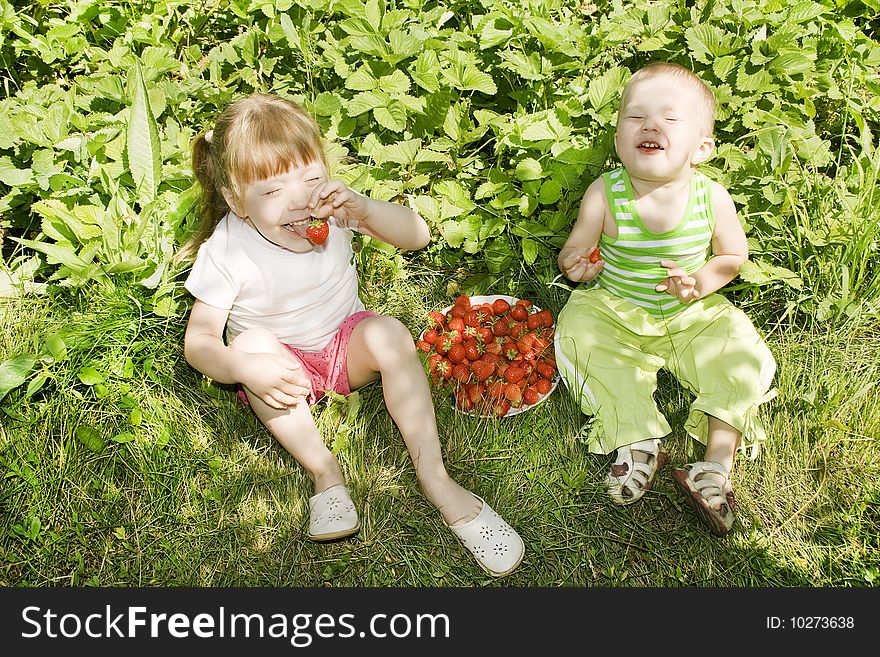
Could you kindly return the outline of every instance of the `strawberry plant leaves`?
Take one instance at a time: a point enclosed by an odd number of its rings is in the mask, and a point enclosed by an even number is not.
[[[605,72],[591,81],[588,88],[587,97],[592,107],[598,110],[603,108],[617,98],[622,90],[625,81],[629,76],[629,72],[622,68],[615,67]]]
[[[522,181],[539,180],[544,176],[544,172],[540,162],[533,158],[527,157],[516,164],[516,176],[518,180]]]
[[[367,66],[361,66],[350,74],[345,81],[345,88],[355,91],[372,91],[377,89],[379,85],[378,81]],[[388,90],[383,88],[383,92]]]
[[[406,126],[407,112],[401,103],[397,101],[390,101],[388,105],[384,107],[378,107],[373,110],[373,114],[376,120],[381,126],[398,133],[402,132]]]
[[[440,68],[439,60],[435,52],[431,50],[421,51],[409,71],[413,81],[419,86],[430,93],[436,93],[440,89],[438,75]]]

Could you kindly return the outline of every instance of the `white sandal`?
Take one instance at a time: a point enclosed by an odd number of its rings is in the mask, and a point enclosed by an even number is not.
[[[662,446],[660,439],[649,439],[618,448],[616,460],[609,471],[605,481],[608,493],[614,502],[620,505],[627,505],[638,501],[651,488],[655,475],[666,462],[668,457]],[[647,462],[634,461],[632,451],[648,454]]]
[[[323,542],[348,537],[358,532],[360,528],[360,522],[348,489],[342,483],[328,488],[309,499],[310,514],[309,537],[312,541]]]
[[[456,535],[473,555],[477,562],[486,572],[495,577],[502,577],[514,571],[522,561],[525,550],[524,542],[517,532],[505,521],[479,496],[473,496],[483,504],[480,513],[472,520],[460,525],[449,526],[450,530]]]
[[[726,468],[715,462],[702,461],[688,464],[673,471],[673,481],[685,500],[697,513],[715,535],[723,536],[729,532],[734,522],[735,499],[729,481],[729,474]],[[709,473],[721,475],[724,479],[720,485],[715,477],[704,476]]]

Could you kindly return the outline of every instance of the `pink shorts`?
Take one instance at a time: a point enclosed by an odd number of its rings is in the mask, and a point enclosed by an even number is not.
[[[330,342],[319,352],[304,351],[290,345],[284,344],[287,349],[302,365],[311,382],[311,390],[307,398],[309,405],[314,405],[325,396],[325,391],[331,390],[345,396],[351,393],[347,371],[347,353],[349,341],[354,328],[361,320],[378,315],[371,311],[360,311],[350,316],[343,322]],[[237,395],[245,405],[249,405],[247,397],[241,385],[237,385]]]

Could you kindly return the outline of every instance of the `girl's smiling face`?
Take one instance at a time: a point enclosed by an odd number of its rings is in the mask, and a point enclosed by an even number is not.
[[[328,180],[326,169],[321,162],[315,161],[302,166],[294,165],[285,172],[266,179],[253,181],[245,186],[240,199],[235,199],[229,190],[224,188],[223,193],[227,203],[239,217],[254,227],[264,238],[277,245],[295,252],[306,252],[315,248],[306,237],[306,231],[312,218],[307,204],[315,188]]]
[[[703,116],[704,107],[695,89],[670,75],[658,74],[633,83],[626,93],[619,114],[615,143],[618,156],[631,178],[664,183],[689,177],[694,167],[708,158],[714,146],[714,141],[706,132],[706,123]]]

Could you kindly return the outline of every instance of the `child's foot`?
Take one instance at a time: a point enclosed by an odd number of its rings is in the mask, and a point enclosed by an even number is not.
[[[479,513],[471,520],[450,526],[450,530],[458,537],[484,570],[495,577],[502,577],[514,571],[522,561],[525,550],[524,542],[515,530],[505,521],[481,498],[472,495],[480,508]]]
[[[666,462],[668,457],[662,446],[660,439],[649,439],[618,448],[616,460],[612,465],[606,478],[605,482],[609,495],[616,504],[627,505],[636,502],[651,488],[655,475]]]
[[[713,533],[718,536],[723,536],[730,531],[734,521],[735,498],[729,480],[729,473],[722,465],[708,461],[702,461],[689,464],[673,471],[673,480],[678,490],[683,494],[686,501],[697,513]]]
[[[451,526],[465,523],[477,517],[481,510],[482,504],[473,494],[463,488],[448,476],[438,481],[433,481],[429,484],[422,482],[421,486],[426,498],[437,508],[447,525]]]
[[[310,514],[309,538],[314,541],[321,542],[345,538],[358,532],[360,528],[359,518],[347,488],[343,484],[338,484],[322,491],[309,499]]]

